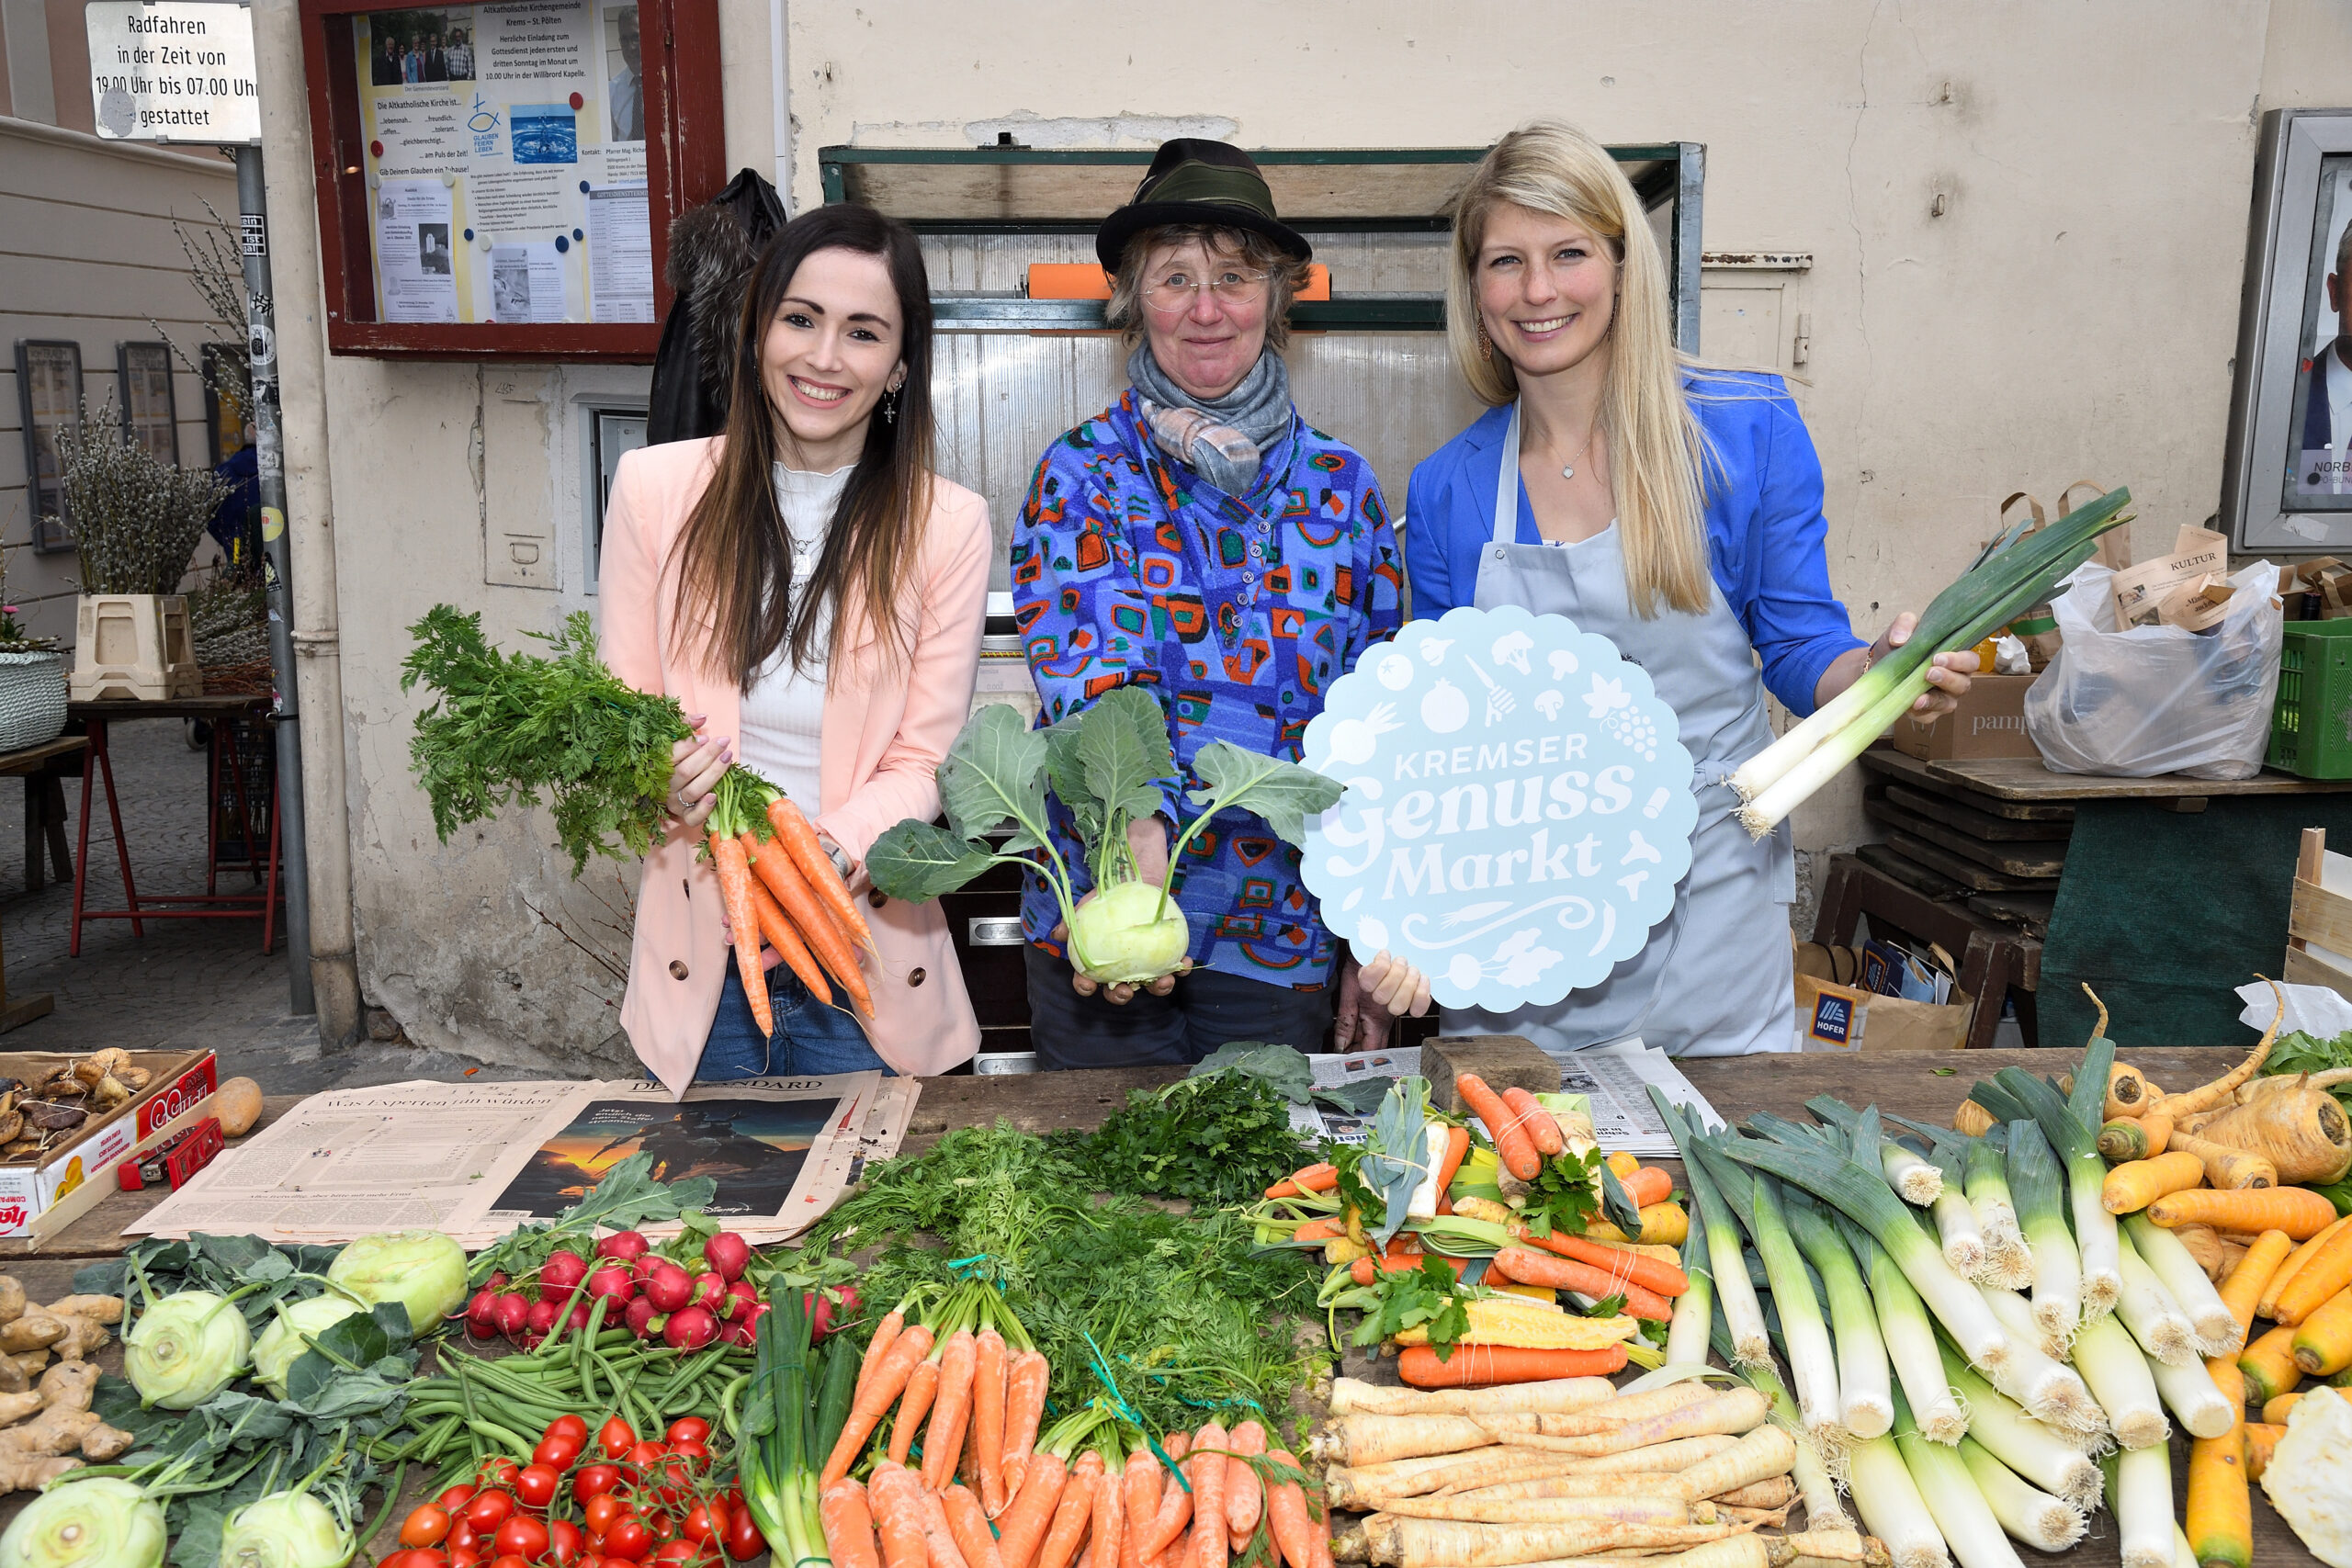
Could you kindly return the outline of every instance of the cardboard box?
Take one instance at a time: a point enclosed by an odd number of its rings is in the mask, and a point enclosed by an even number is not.
[[[119,1163],[162,1142],[201,1115],[218,1086],[214,1053],[209,1052],[132,1052],[131,1063],[151,1072],[150,1083],[125,1104],[63,1136],[40,1159],[0,1162],[0,1238],[50,1237],[119,1188],[115,1169]],[[79,1058],[69,1054],[0,1053],[0,1076],[37,1084]]]
[[[1955,712],[1924,727],[1905,716],[1894,724],[1888,736],[1897,751],[1927,761],[1993,758],[2038,758],[2039,753],[2024,729],[2023,710],[2025,696],[2037,676],[1976,675]]]

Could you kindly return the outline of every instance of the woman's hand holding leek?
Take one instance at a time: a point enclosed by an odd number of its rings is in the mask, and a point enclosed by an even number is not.
[[[1816,686],[1816,706],[1825,705],[1853,684],[1866,670],[1908,642],[1920,619],[1917,613],[1905,612],[1898,615],[1867,650],[1848,650],[1825,671]],[[1915,722],[1930,722],[1956,710],[1957,699],[1970,690],[1970,677],[1978,671],[1978,659],[1973,649],[1935,654],[1925,677],[1931,689],[1918,696],[1912,705],[1911,716]]]

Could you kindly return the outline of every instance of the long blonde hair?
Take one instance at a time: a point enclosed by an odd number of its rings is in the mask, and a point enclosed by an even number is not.
[[[1481,331],[1476,269],[1488,216],[1505,203],[1574,221],[1605,243],[1617,259],[1619,291],[1611,329],[1611,351],[1600,416],[1609,454],[1630,604],[1645,619],[1657,614],[1660,602],[1678,612],[1702,614],[1711,602],[1702,477],[1713,455],[1680,383],[1686,358],[1676,349],[1666,268],[1638,198],[1609,152],[1583,131],[1555,120],[1535,120],[1508,133],[1477,165],[1456,199],[1447,289],[1447,328],[1453,359],[1472,391],[1490,407],[1509,403],[1518,395],[1517,378],[1506,357],[1489,351]]]

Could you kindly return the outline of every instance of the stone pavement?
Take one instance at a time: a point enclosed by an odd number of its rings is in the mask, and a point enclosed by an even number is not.
[[[274,953],[261,953],[259,919],[146,920],[143,936],[134,936],[128,920],[86,922],[81,956],[67,957],[72,897],[70,878],[28,894],[21,852],[19,785],[0,782],[0,928],[9,994],[52,993],[55,1011],[0,1037],[0,1051],[83,1052],[111,1046],[141,1050],[210,1047],[218,1053],[220,1076],[251,1076],[270,1094],[300,1093],[419,1078],[509,1079],[549,1075],[418,1049],[399,1039],[325,1052],[313,1018],[290,1016],[286,944],[281,924]],[[206,752],[188,744],[188,726],[178,718],[115,723],[111,731],[111,762],[131,851],[133,876],[142,895],[204,891]],[[123,892],[100,793],[94,799],[88,900],[93,907],[121,908]],[[80,781],[66,781],[69,843],[78,832]],[[219,891],[232,894],[251,886],[242,869],[223,871]]]

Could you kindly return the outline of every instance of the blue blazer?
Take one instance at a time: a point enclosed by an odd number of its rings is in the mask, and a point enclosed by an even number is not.
[[[1763,683],[1793,714],[1810,714],[1819,677],[1838,655],[1865,644],[1852,631],[1847,610],[1830,591],[1826,560],[1822,473],[1815,447],[1779,375],[1706,370],[1684,375],[1694,412],[1719,460],[1709,468],[1705,495],[1712,575],[1761,659]],[[1480,552],[1492,538],[1498,463],[1510,410],[1492,408],[1413,469],[1401,525],[1414,618],[1431,618],[1473,602]],[[1517,543],[1542,543],[1522,481],[1517,514]]]

